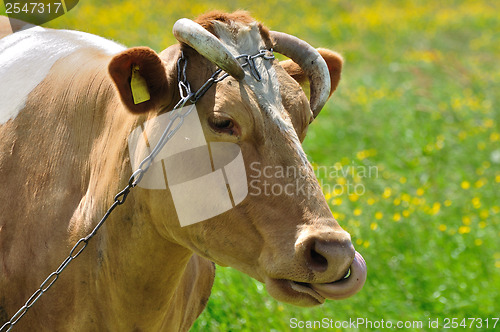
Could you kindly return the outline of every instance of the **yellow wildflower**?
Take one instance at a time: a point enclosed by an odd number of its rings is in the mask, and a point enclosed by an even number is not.
[[[413,199],[412,197],[411,204],[417,206],[418,206],[422,204],[423,203],[423,199],[422,199],[415,197]]]
[[[480,198],[478,197],[474,197],[472,200],[473,207],[477,209],[481,207],[481,205]]]
[[[486,178],[483,177],[481,178],[477,181],[476,181],[474,185],[475,185],[476,188],[480,188],[486,184],[487,182]]]
[[[471,218],[468,216],[463,216],[462,219],[462,223],[465,225],[470,225],[471,223]]]
[[[334,198],[331,201],[332,205],[337,205],[337,206],[342,204],[342,198],[338,197]]]
[[[441,205],[439,202],[435,202],[433,205],[431,210],[431,214],[435,215],[435,214],[439,213]]]
[[[364,151],[360,151],[356,153],[356,155],[357,159],[362,160],[366,158],[366,152]]]
[[[469,226],[460,226],[458,230],[459,233],[461,234],[465,234],[470,233],[471,229]]]
[[[348,197],[350,201],[355,202],[359,199],[359,195],[358,195],[354,193],[355,194],[350,194]]]
[[[494,125],[494,120],[492,119],[487,119],[483,121],[483,126],[486,128],[492,128]]]
[[[341,221],[345,219],[345,214],[337,212],[333,212],[333,215],[336,220]]]
[[[343,190],[341,186],[339,189],[339,186],[335,186],[335,188],[332,193],[333,196],[338,196],[342,194],[343,192]]]

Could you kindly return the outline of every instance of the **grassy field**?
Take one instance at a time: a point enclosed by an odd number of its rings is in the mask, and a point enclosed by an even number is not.
[[[494,317],[500,317],[500,36],[500,3],[492,1],[291,1],[287,0],[249,1],[112,1],[82,0],[72,12],[47,25],[84,30],[111,38],[130,46],[148,45],[158,51],[175,42],[170,29],[177,18],[195,16],[211,9],[231,10],[243,8],[271,28],[294,34],[316,46],[334,49],[346,57],[343,77],[339,89],[309,130],[304,146],[310,160],[316,168],[326,196],[339,223],[350,232],[357,248],[368,263],[368,279],[362,292],[352,298],[337,302],[330,301],[322,307],[303,309],[280,303],[270,297],[262,284],[232,269],[218,267],[216,281],[208,306],[195,325],[192,331],[289,331],[292,317],[300,321],[330,319],[341,322],[363,318],[374,323],[383,321],[423,321],[423,330],[429,330],[428,321],[439,319],[439,330],[444,330],[445,319],[483,318],[483,331],[488,317],[491,331]],[[363,173],[369,167],[374,170],[371,174]],[[351,327],[331,330],[357,330]]]

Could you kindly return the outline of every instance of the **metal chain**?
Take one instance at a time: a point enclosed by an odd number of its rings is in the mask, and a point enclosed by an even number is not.
[[[68,256],[55,271],[51,273],[20,309],[4,324],[0,328],[0,332],[10,332],[14,326],[28,311],[38,300],[41,296],[49,290],[58,279],[60,274],[65,270],[68,265],[82,253],[88,244],[116,207],[123,204],[126,200],[132,188],[137,186],[161,150],[182,125],[185,117],[189,115],[194,108],[195,104],[208,90],[212,85],[225,79],[229,74],[225,73],[220,77],[218,77],[222,70],[218,69],[205,83],[197,92],[193,93],[186,76],[187,61],[182,51],[181,56],[177,61],[178,77],[178,83],[181,99],[174,107],[170,114],[169,122],[157,144],[146,158],[142,161],[137,169],[129,179],[127,186],[114,197],[114,201],[94,229],[85,237],[78,240],[71,250]],[[256,54],[251,56],[244,54],[237,57],[237,59],[243,58],[247,61],[242,64],[242,67],[250,66],[251,74],[260,82],[261,76],[256,68],[254,59],[258,57],[262,57],[267,60],[274,59],[273,50],[270,50],[261,50]],[[182,109],[188,102],[192,102],[192,106],[183,111]],[[177,120],[177,124],[174,128],[173,125]],[[271,55],[267,55],[269,51]]]

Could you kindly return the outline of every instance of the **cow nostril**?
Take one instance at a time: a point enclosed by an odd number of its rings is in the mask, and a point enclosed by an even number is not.
[[[320,228],[311,230],[307,229],[301,230],[295,243],[296,264],[300,264],[304,270],[308,275],[308,282],[313,283],[329,283],[343,278],[347,274],[355,255],[355,251],[348,233],[342,230],[336,231],[329,228],[324,229]]]
[[[302,242],[304,245],[303,257],[307,266],[311,272],[315,273],[315,276],[321,280],[326,279],[330,282],[348,276],[349,268],[354,256],[354,248],[349,238],[324,239],[316,237],[311,237],[304,242]]]
[[[328,260],[322,254],[315,250],[315,246],[314,245],[310,248],[309,253],[309,262],[308,262],[311,269],[318,272],[325,272],[328,268]]]

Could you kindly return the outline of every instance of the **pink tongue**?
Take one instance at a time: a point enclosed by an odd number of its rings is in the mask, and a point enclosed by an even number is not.
[[[318,284],[311,284],[311,287],[322,296],[328,299],[338,300],[348,298],[361,290],[366,280],[367,270],[365,261],[361,255],[356,250],[355,257],[350,268],[350,273],[349,277],[332,283]]]

